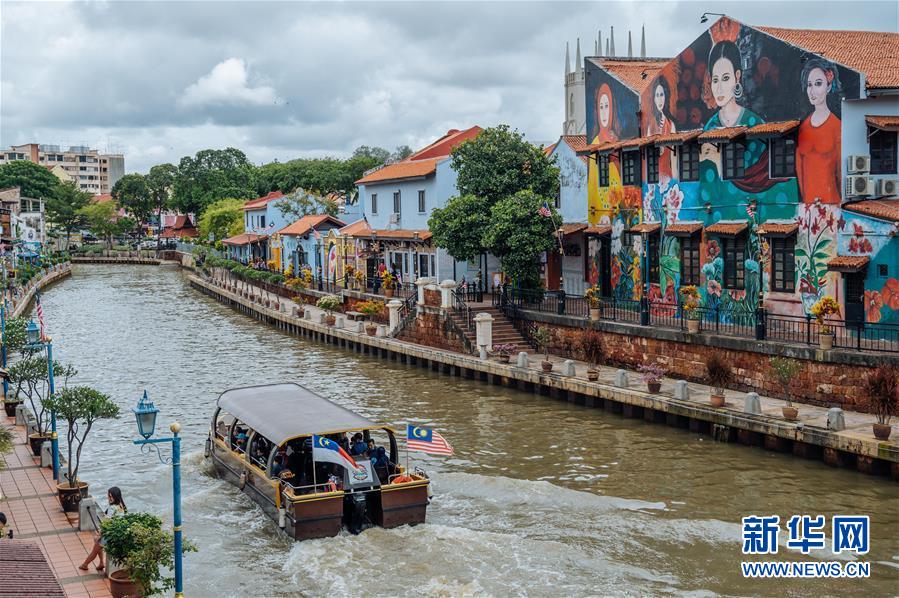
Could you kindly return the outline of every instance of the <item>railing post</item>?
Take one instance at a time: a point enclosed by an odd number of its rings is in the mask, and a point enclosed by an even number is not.
[[[720,331],[720,306],[716,304],[715,309],[715,329],[716,333]]]
[[[640,324],[647,327],[650,323],[649,302],[645,292],[641,297],[640,302]]]
[[[859,350],[861,349],[861,343],[864,326],[863,322],[859,321],[856,328],[857,338],[856,348]]]
[[[560,288],[557,295],[557,312],[560,316],[565,314],[566,300],[566,294],[564,290]]]
[[[756,325],[755,336],[756,340],[766,340],[766,324],[767,320],[766,315],[766,311],[763,304],[760,302],[756,311]]]
[[[812,319],[810,314],[806,314],[806,344],[811,345],[811,320]]]

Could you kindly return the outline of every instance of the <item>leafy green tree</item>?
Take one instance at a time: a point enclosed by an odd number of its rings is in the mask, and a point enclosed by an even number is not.
[[[184,213],[201,214],[208,205],[218,200],[229,198],[248,199],[256,197],[255,186],[255,168],[247,159],[243,152],[233,147],[222,150],[209,149],[198,152],[195,157],[186,156],[181,159],[174,179],[172,201],[172,206]]]
[[[551,207],[552,217],[542,216],[539,212],[546,199],[529,190],[525,190],[496,202],[491,208],[489,217],[490,223],[483,237],[483,243],[486,249],[501,259],[504,272],[523,288],[533,288],[539,286],[539,256],[541,252],[557,250],[558,246],[554,222],[558,222],[558,215]]]
[[[79,211],[90,203],[91,194],[80,190],[73,181],[57,185],[45,203],[46,212],[49,222],[65,232],[65,249],[68,250],[72,233],[85,225],[85,216]]]
[[[434,242],[438,247],[442,247],[457,260],[467,261],[475,258],[485,251],[483,240],[490,222],[490,213],[483,208],[484,204],[483,200],[472,195],[463,195],[450,198],[444,207],[434,209],[428,222],[428,226],[433,235]]]
[[[198,227],[201,239],[208,239],[211,233],[213,241],[218,241],[244,232],[244,214],[242,208],[244,201],[237,199],[223,199],[210,204],[199,218]]]
[[[153,166],[145,177],[148,190],[153,211],[157,217],[157,249],[161,240],[160,235],[162,231],[162,212],[169,207],[172,190],[177,172],[177,168],[173,165],[169,163],[165,163]]]
[[[88,228],[96,237],[104,239],[106,242],[107,248],[111,248],[113,239],[116,235],[121,233],[121,225],[117,222],[119,221],[118,208],[114,201],[105,201],[86,205],[78,211],[85,219]]]
[[[389,151],[383,148],[376,146],[372,147],[366,145],[362,145],[355,149],[352,155],[352,158],[360,158],[360,157],[372,159],[377,161],[376,164],[383,164],[389,161],[391,155]]]
[[[59,179],[44,167],[26,160],[16,160],[0,166],[0,188],[19,187],[21,195],[26,197],[47,199],[52,196],[54,190],[60,183]]]
[[[14,317],[6,320],[5,327],[5,340],[7,347],[7,353],[8,355],[21,350],[25,347],[27,320],[23,317]]]
[[[338,212],[338,206],[332,201],[314,193],[310,193],[300,188],[285,196],[274,204],[283,214],[291,216],[296,220],[310,214],[326,214],[332,216],[336,216]]]
[[[411,155],[414,151],[407,145],[401,145],[396,148],[394,152],[390,155],[389,162],[397,162],[405,159]]]
[[[117,181],[112,190],[112,197],[117,203],[133,216],[137,226],[138,237],[140,237],[141,225],[147,221],[153,210],[153,203],[145,177],[140,174],[134,173],[125,175]]]

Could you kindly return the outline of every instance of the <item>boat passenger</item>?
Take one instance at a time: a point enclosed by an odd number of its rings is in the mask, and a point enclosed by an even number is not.
[[[364,455],[367,449],[367,444],[364,442],[362,433],[357,432],[353,435],[351,445],[351,449],[350,454],[353,456],[357,456]]]
[[[281,454],[279,454],[274,457],[274,461],[272,467],[272,474],[271,472],[272,478],[279,477],[282,472],[286,470],[283,464],[283,460]]]
[[[384,447],[376,447],[370,457],[372,467],[376,473],[381,483],[387,483],[390,476],[396,472],[396,464],[391,461],[388,456]]]

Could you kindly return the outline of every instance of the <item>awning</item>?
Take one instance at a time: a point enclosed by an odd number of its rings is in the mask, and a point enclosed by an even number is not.
[[[775,137],[787,134],[798,128],[800,124],[800,120],[791,120],[789,121],[783,121],[764,123],[749,128],[746,132],[746,137],[750,139],[754,138]]]
[[[237,388],[225,391],[218,398],[219,407],[235,417],[276,445],[280,445],[289,440],[314,434],[321,435],[343,431],[379,428],[385,427],[336,404],[294,383],[277,384]]]
[[[857,213],[884,220],[888,220],[899,224],[899,199],[871,199],[843,204],[843,209],[848,211]]]
[[[681,145],[697,138],[703,131],[700,129],[659,135],[655,138],[654,143],[659,146],[664,145]]]
[[[701,133],[697,138],[700,142],[710,142],[714,143],[719,142],[732,141],[740,137],[747,131],[747,127],[743,126],[738,127],[732,127],[713,129]]]
[[[767,222],[758,227],[757,231],[759,235],[775,237],[786,237],[794,235],[798,230],[798,223],[794,222],[788,223]]]
[[[884,116],[878,115],[866,115],[865,120],[868,125],[880,130],[889,131],[899,131],[899,115]]]
[[[848,273],[860,272],[866,268],[870,260],[869,256],[837,256],[827,262],[827,270]]]
[[[392,230],[386,229],[380,229],[378,230],[362,231],[352,236],[359,238],[389,241],[411,241],[426,242],[430,240],[432,236],[431,232],[427,230],[417,231],[419,230],[397,229]]]
[[[586,229],[589,225],[582,223],[565,223],[557,230],[564,236],[572,235],[582,231]]]
[[[645,233],[652,233],[656,232],[660,230],[660,223],[642,223],[637,225],[630,228],[628,232],[644,234]]]
[[[748,228],[748,224],[744,221],[742,222],[719,222],[707,227],[706,229],[706,233],[714,235],[731,236],[736,236],[742,233]]]
[[[703,222],[691,221],[680,221],[666,227],[665,232],[666,235],[689,237],[701,230],[703,226]]]
[[[610,234],[612,229],[611,225],[599,225],[597,226],[592,226],[588,227],[583,231],[585,235],[601,236]]]
[[[651,136],[630,139],[620,142],[621,149],[633,149],[653,144],[658,136],[656,134]]]
[[[239,246],[260,242],[268,238],[268,235],[263,235],[251,233],[244,233],[223,240],[222,243],[226,245]]]
[[[621,147],[621,142],[606,141],[601,143],[588,145],[584,149],[577,152],[578,155],[584,155],[591,154],[595,152],[602,153],[609,153],[616,150]]]

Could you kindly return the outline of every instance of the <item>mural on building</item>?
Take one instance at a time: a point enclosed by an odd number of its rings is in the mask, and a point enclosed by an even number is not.
[[[846,221],[840,220],[839,251],[840,255],[864,256],[870,259],[866,272],[864,301],[864,321],[870,324],[899,324],[899,236],[899,223],[886,221],[845,210],[842,214]]]

